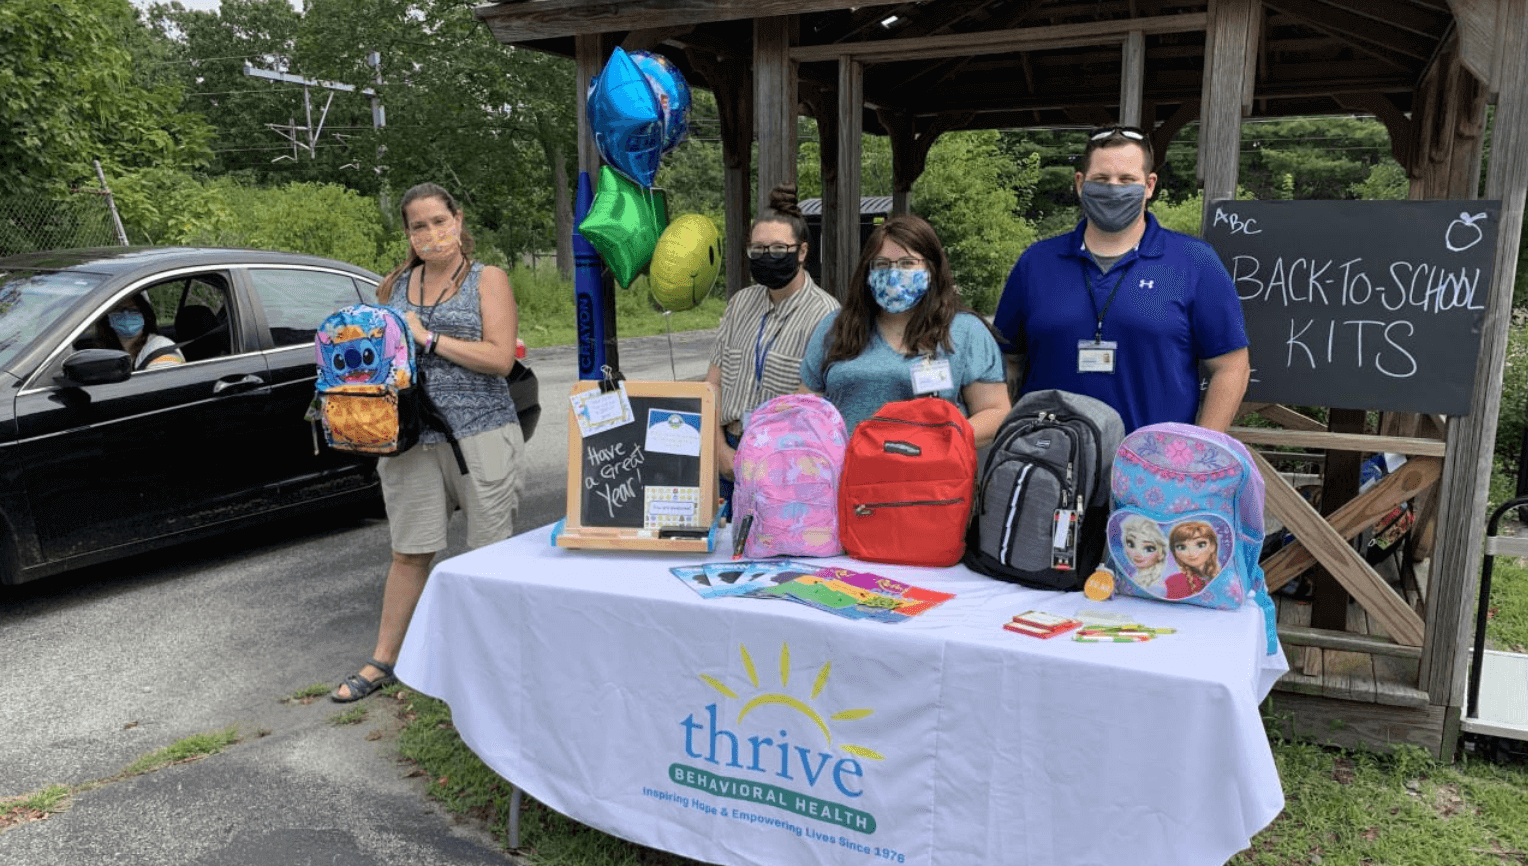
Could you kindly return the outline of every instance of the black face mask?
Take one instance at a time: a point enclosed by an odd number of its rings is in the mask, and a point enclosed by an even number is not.
[[[749,258],[749,272],[755,281],[769,289],[780,289],[789,284],[795,277],[799,270],[799,263],[795,251],[776,254],[767,253],[755,259]]]

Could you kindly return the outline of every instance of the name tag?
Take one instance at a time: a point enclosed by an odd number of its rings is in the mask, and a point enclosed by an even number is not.
[[[926,357],[913,364],[911,375],[913,393],[917,395],[952,390],[954,386],[950,363],[948,359],[932,360]]]
[[[1117,351],[1117,343],[1113,341],[1103,341],[1081,340],[1078,345],[1078,360],[1077,371],[1081,373],[1090,372],[1111,373],[1115,371],[1115,362]]]

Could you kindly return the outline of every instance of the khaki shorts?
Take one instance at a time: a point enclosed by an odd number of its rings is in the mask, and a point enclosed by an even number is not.
[[[517,422],[500,428],[472,435],[458,440],[469,471],[462,476],[449,443],[419,444],[399,456],[379,458],[378,467],[394,552],[409,554],[435,553],[447,548],[447,526],[452,513],[459,506],[467,515],[467,544],[474,549],[511,537],[518,504],[520,465],[524,452],[523,434]]]

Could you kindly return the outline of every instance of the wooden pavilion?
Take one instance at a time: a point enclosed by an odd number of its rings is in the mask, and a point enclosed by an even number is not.
[[[1457,417],[1385,414],[1376,428],[1359,409],[1332,410],[1326,424],[1282,405],[1246,405],[1284,429],[1234,429],[1249,445],[1311,448],[1323,468],[1324,515],[1311,507],[1262,456],[1270,511],[1298,540],[1264,564],[1274,588],[1316,567],[1318,594],[1314,606],[1286,606],[1281,634],[1293,666],[1273,701],[1299,732],[1342,744],[1416,743],[1448,759],[1458,739],[1511,297],[1528,180],[1528,0],[926,0],[868,5],[840,0],[511,0],[475,10],[501,42],[577,58],[580,95],[614,46],[659,51],[717,98],[726,175],[726,238],[741,238],[766,190],[795,176],[797,116],[815,118],[822,143],[824,285],[846,284],[859,244],[859,202],[861,133],[886,134],[892,141],[895,211],[902,211],[937,136],[951,130],[1127,124],[1150,128],[1158,159],[1186,123],[1200,123],[1198,172],[1207,204],[1234,197],[1244,118],[1357,113],[1376,116],[1390,132],[1392,155],[1408,172],[1413,199],[1500,199],[1495,273],[1478,357],[1471,414]],[[1417,505],[1421,526],[1411,556],[1429,562],[1424,579],[1396,590],[1349,543],[1400,501]],[[1403,470],[1356,497],[1361,455],[1396,451],[1413,457]],[[598,163],[579,98],[580,169],[593,173]],[[746,272],[740,243],[726,245],[729,291],[737,291]],[[1484,188],[1480,184],[1487,104],[1496,108]]]

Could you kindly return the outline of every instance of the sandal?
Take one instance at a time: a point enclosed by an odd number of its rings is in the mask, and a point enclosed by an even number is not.
[[[397,682],[392,665],[383,663],[374,658],[367,660],[369,664],[383,673],[376,680],[369,680],[361,676],[359,672],[348,675],[341,682],[330,694],[331,701],[342,703],[354,702],[367,696],[378,689]],[[349,696],[340,696],[339,691],[340,685],[348,688]]]

